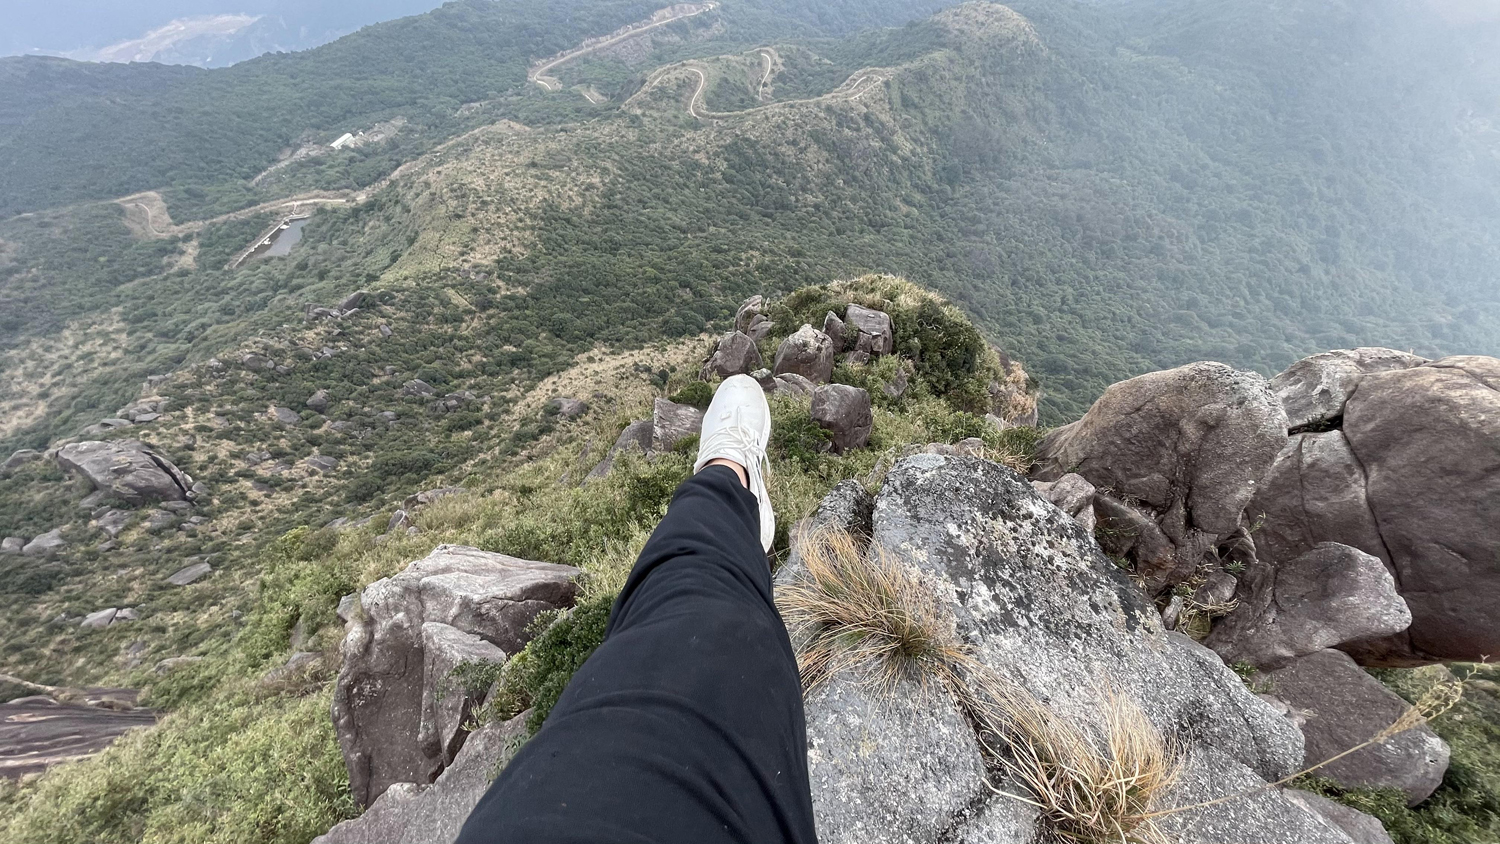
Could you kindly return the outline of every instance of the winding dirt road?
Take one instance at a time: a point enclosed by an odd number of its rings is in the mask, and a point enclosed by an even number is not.
[[[707,74],[700,68],[692,65],[683,65],[687,70],[697,75],[699,79],[698,85],[689,101],[687,108],[688,114],[697,120],[725,119],[753,114],[776,108],[792,105],[840,100],[845,101],[855,101],[891,78],[890,71],[882,69],[868,69],[857,72],[835,90],[817,97],[773,103],[733,112],[713,112],[707,110],[702,98],[708,82]],[[654,83],[660,81],[660,75]]]
[[[539,84],[551,93],[563,88],[561,81],[545,75],[549,71],[563,64],[593,52],[613,46],[657,28],[710,11],[718,7],[718,2],[708,2],[681,12],[673,13],[670,8],[657,11],[656,15],[667,14],[663,18],[647,23],[637,23],[631,28],[597,43],[567,51],[529,70],[528,79]]]

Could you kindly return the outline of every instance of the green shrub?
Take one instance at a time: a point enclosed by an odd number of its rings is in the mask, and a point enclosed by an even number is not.
[[[612,598],[602,596],[582,603],[558,617],[520,653],[508,662],[502,676],[501,686],[488,707],[490,717],[510,718],[529,707],[532,711],[527,722],[528,729],[535,732],[543,723],[573,675],[603,641],[611,610]]]
[[[702,409],[706,409],[712,400],[715,390],[711,385],[703,381],[694,380],[688,382],[679,390],[668,398],[675,403],[688,405]]]

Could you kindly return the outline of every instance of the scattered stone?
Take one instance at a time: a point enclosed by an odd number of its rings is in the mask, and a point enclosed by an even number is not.
[[[1219,621],[1205,643],[1231,664],[1242,662],[1264,669],[1280,668],[1298,657],[1356,640],[1385,636],[1405,630],[1411,624],[1411,613],[1397,592],[1393,577],[1378,558],[1346,545],[1326,542],[1297,557],[1274,565],[1262,563],[1247,571],[1239,607]]]
[[[425,684],[427,654],[422,634],[424,623],[441,623],[481,638],[509,656],[519,651],[528,640],[527,627],[540,611],[572,605],[577,569],[519,559],[460,546],[440,545],[427,557],[411,564],[404,572],[368,585],[359,599],[364,612],[350,620],[341,649],[342,664],[334,696],[334,721],[351,779],[351,792],[358,803],[368,806],[394,782],[430,783],[441,769],[444,757],[415,740],[422,722],[437,706],[437,690]]]
[[[86,615],[80,623],[80,627],[91,629],[101,629],[110,625],[115,619],[119,612],[118,608],[106,608]]]
[[[787,373],[773,377],[775,386],[772,394],[786,395],[796,398],[810,398],[816,386],[813,382],[797,373]]]
[[[112,539],[118,537],[126,528],[133,517],[133,512],[111,508],[101,515],[95,517],[94,524]]]
[[[267,687],[285,685],[290,681],[308,677],[322,667],[323,658],[321,653],[301,651],[293,653],[284,664],[266,673],[260,680],[260,685]]]
[[[0,541],[0,554],[5,554],[18,555],[22,554],[26,541],[23,537],[9,536]]]
[[[739,374],[747,374],[763,368],[762,358],[754,340],[745,333],[737,331],[722,335],[715,351],[701,369],[700,376],[704,381],[715,377],[724,378]]]
[[[256,353],[247,353],[241,356],[241,365],[246,369],[253,372],[261,372],[273,369],[275,365],[273,361],[267,357]]]
[[[888,314],[851,303],[847,308],[844,319],[849,327],[858,331],[859,335],[856,341],[855,350],[867,353],[872,356],[890,354],[894,348],[894,338],[891,318]]]
[[[307,466],[314,470],[324,473],[333,471],[338,465],[338,460],[332,457],[321,455],[314,455],[309,457],[304,461]]]
[[[130,420],[119,418],[107,418],[98,423],[109,429],[130,427],[132,424]]]
[[[273,407],[270,411],[271,418],[282,425],[291,426],[297,426],[301,424],[301,418],[298,413],[286,407]]]
[[[815,383],[826,383],[831,378],[834,362],[833,344],[828,335],[805,323],[799,330],[783,341],[776,353],[773,370],[776,375],[794,373],[802,376]]]
[[[1298,659],[1285,667],[1262,675],[1270,684],[1270,693],[1306,715],[1302,730],[1306,740],[1305,765],[1315,765],[1366,741],[1400,718],[1409,705],[1358,666],[1349,656],[1337,650],[1324,650]],[[1407,794],[1412,807],[1426,799],[1441,783],[1449,763],[1450,749],[1425,723],[1324,766],[1316,772],[1348,788],[1398,788]]]
[[[307,407],[317,413],[321,414],[326,412],[331,403],[331,398],[327,389],[319,389],[307,399],[305,403]]]
[[[904,396],[910,387],[910,380],[913,373],[909,362],[903,361],[893,378],[882,386],[882,390],[890,399],[899,399]]]
[[[763,317],[764,297],[760,295],[755,295],[744,301],[737,310],[735,320],[735,330],[742,333],[749,334],[749,330],[758,317]]]
[[[27,556],[52,556],[62,551],[69,544],[61,537],[61,528],[56,528],[34,538],[22,548],[21,553]]]
[[[56,460],[60,468],[80,475],[89,481],[99,493],[131,503],[184,500],[194,481],[162,455],[138,440],[128,439],[106,442],[88,441],[66,445],[57,452]]]
[[[180,514],[191,511],[193,507],[192,502],[182,501],[170,501],[166,502],[162,502],[158,504],[158,509],[165,510]]]
[[[253,451],[244,455],[243,460],[247,466],[253,467],[271,459],[271,454],[266,451]]]
[[[811,406],[811,417],[818,425],[832,433],[831,443],[833,451],[841,454],[853,449],[864,447],[868,442],[873,426],[873,415],[870,395],[865,389],[841,384],[823,384],[814,389]]]
[[[406,395],[417,396],[430,396],[435,395],[436,391],[431,385],[420,379],[413,379],[406,382],[403,386],[402,393]]]
[[[167,578],[167,582],[175,586],[186,586],[199,580],[213,572],[211,564],[206,561],[199,561],[182,568]]]
[[[776,388],[776,382],[775,378],[769,369],[763,367],[750,373],[750,377],[756,381],[766,393],[773,393]]]
[[[404,532],[409,527],[413,526],[410,514],[404,509],[397,509],[393,513],[388,521],[386,529],[386,533]]]
[[[384,339],[392,336],[393,332],[389,325],[383,323],[378,326],[379,333]]]
[[[160,510],[155,510],[150,513],[145,525],[145,530],[152,534],[160,533],[173,527],[177,524],[177,515],[171,512]]]
[[[134,608],[121,608],[115,615],[111,623],[118,623],[137,620],[139,616]]]
[[[652,438],[651,451],[662,453],[672,451],[681,441],[700,435],[703,419],[703,411],[689,405],[675,403],[663,398],[656,398],[653,403]]]
[[[413,511],[419,508],[452,496],[469,494],[470,490],[464,487],[445,487],[422,491],[407,497],[403,503],[403,508],[409,511]]]
[[[135,415],[132,419],[133,422],[137,424],[143,424],[156,421],[162,414],[149,412]]]
[[[654,420],[648,419],[631,422],[621,433],[605,457],[586,476],[585,483],[604,477],[612,469],[615,458],[622,452],[631,451],[644,455],[652,449],[654,426]]]
[[[252,480],[250,483],[250,488],[254,491],[263,494],[271,494],[274,490],[274,488],[264,482],[257,480]]]
[[[555,397],[548,401],[546,407],[555,414],[559,419],[568,420],[574,419],[583,415],[588,411],[589,405],[584,401],[568,397]]]
[[[369,299],[369,292],[360,290],[351,294],[342,301],[338,307],[339,310],[346,312],[364,307]]]
[[[175,671],[203,661],[204,657],[200,656],[182,656],[163,659],[154,666],[153,673],[160,675],[170,674]]]

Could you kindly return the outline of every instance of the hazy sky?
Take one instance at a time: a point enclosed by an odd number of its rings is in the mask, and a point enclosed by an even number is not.
[[[139,37],[178,18],[233,13],[282,16],[293,30],[304,28],[312,32],[346,32],[376,22],[423,12],[442,4],[439,0],[0,0],[0,56],[33,52],[63,53],[88,48],[97,48]]]

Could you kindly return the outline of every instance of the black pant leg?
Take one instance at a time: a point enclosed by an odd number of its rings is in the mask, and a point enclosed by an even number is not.
[[[501,842],[652,842],[658,844],[734,842],[815,844],[806,759],[806,739],[800,687],[793,650],[773,602],[770,569],[760,545],[757,501],[726,467],[710,467],[681,484],[665,518],[646,545],[614,607],[605,641],[574,677],[544,725],[497,778],[464,827],[458,844]]]

